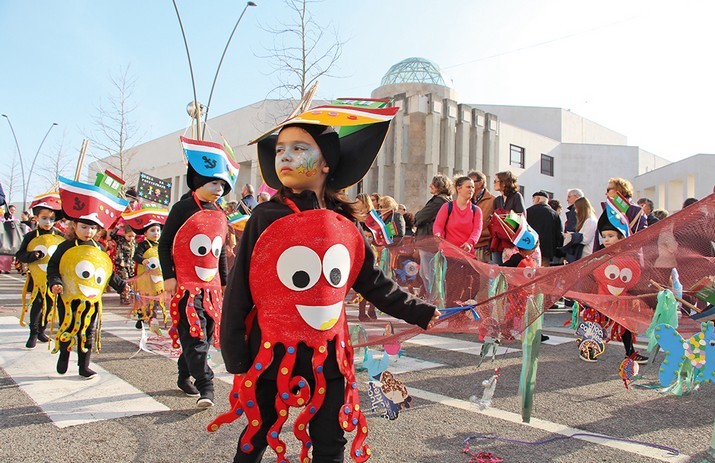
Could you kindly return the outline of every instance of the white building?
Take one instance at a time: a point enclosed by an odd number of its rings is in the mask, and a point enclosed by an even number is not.
[[[477,169],[488,175],[489,187],[495,173],[509,169],[517,176],[528,205],[533,192],[544,190],[565,201],[568,188],[581,188],[594,205],[603,200],[608,178],[621,177],[632,180],[668,165],[669,161],[628,144],[626,136],[562,108],[511,106],[459,102],[456,90],[446,86],[437,66],[424,58],[409,58],[391,67],[383,78],[382,85],[372,92],[373,97],[390,97],[401,110],[396,117],[378,158],[363,182],[348,193],[353,196],[359,187],[364,191],[391,195],[411,211],[420,209],[429,197],[429,181],[437,173],[453,176]],[[248,147],[246,143],[289,113],[288,101],[266,100],[211,119],[206,138],[216,140],[219,133],[231,143],[241,164],[236,190],[244,183],[261,184],[255,147]],[[172,200],[176,200],[187,190],[183,157],[178,138],[183,132],[176,132],[135,147],[130,169],[174,182]],[[90,166],[91,178],[99,168],[96,162]]]

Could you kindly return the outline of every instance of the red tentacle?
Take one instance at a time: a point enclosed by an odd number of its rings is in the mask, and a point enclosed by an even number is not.
[[[182,290],[177,292],[173,297],[171,301],[170,308],[170,312],[172,321],[172,325],[169,330],[169,334],[172,340],[172,347],[176,349],[180,348],[178,331],[178,327],[180,318],[179,309],[179,303],[181,299],[185,293],[182,287]]]
[[[315,350],[312,361],[313,371],[315,382],[315,389],[310,400],[301,412],[296,419],[294,426],[294,435],[302,442],[299,460],[302,462],[308,458],[308,452],[312,446],[312,442],[307,431],[308,423],[322,406],[326,395],[326,380],[323,372],[325,361],[328,355],[326,346],[322,345]]]
[[[243,381],[240,387],[239,398],[242,407],[248,420],[248,426],[244,435],[241,441],[241,449],[246,453],[251,452],[254,448],[251,441],[260,428],[262,423],[260,411],[256,398],[256,381],[262,373],[273,362],[273,347],[271,343],[266,341],[257,355],[251,368],[247,374],[243,377]]]
[[[243,415],[243,409],[241,408],[240,395],[240,389],[243,382],[243,375],[234,375],[233,384],[232,388],[229,394],[229,398],[230,410],[218,416],[206,427],[209,432],[216,432],[222,425],[231,423]]]
[[[291,377],[296,358],[296,346],[287,346],[285,354],[281,362],[276,380],[277,388],[277,394],[275,400],[275,407],[278,417],[268,431],[267,440],[268,443],[278,456],[277,461],[285,459],[286,446],[285,442],[279,439],[281,430],[287,419],[289,414],[289,406],[298,406],[298,400],[301,399],[301,404],[305,403],[304,390],[307,384],[303,378],[299,378],[302,380],[302,386],[294,395]]]
[[[354,353],[352,345],[349,339],[344,339],[342,333],[336,337],[337,350],[336,355],[341,373],[344,375],[347,381],[345,393],[345,403],[341,409],[339,415],[339,420],[343,429],[347,432],[357,430],[351,446],[351,456],[356,462],[361,463],[370,458],[371,454],[370,448],[364,443],[368,434],[367,421],[360,408],[360,403],[353,361]]]

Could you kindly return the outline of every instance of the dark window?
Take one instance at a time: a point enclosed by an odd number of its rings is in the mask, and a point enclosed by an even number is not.
[[[554,177],[554,158],[545,154],[541,154],[541,174]]]
[[[510,147],[510,165],[517,167],[524,168],[525,164],[525,149],[519,146],[511,144]]]
[[[525,187],[522,185],[521,184],[518,188],[519,193],[523,196],[524,196],[525,192]]]
[[[553,199],[554,195],[553,193],[545,190],[540,190],[542,191],[548,195],[548,199]]]

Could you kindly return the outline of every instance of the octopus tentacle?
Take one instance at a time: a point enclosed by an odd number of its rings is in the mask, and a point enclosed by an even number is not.
[[[360,409],[360,404],[353,362],[354,351],[350,340],[339,334],[336,338],[337,351],[336,352],[336,357],[340,371],[346,379],[347,383],[345,393],[345,403],[341,409],[339,415],[339,420],[343,428],[347,433],[357,429],[356,435],[351,446],[351,455],[354,460],[359,463],[363,462],[370,458],[371,454],[370,448],[364,443],[368,434],[367,421],[364,415]]]
[[[79,319],[83,319],[83,329],[81,329],[81,341],[79,347],[80,350],[85,353],[88,351],[85,346],[86,346],[87,335],[86,334],[88,328],[91,322],[92,317],[98,309],[95,303],[87,302],[85,304],[85,309],[83,312],[83,317]]]
[[[257,403],[256,396],[256,382],[262,373],[273,362],[273,355],[272,344],[269,342],[264,342],[263,347],[256,356],[253,367],[244,375],[239,394],[239,399],[244,409],[245,414],[248,421],[248,426],[240,442],[242,450],[247,453],[251,452],[254,447],[251,441],[253,437],[261,427],[261,418],[260,409]]]
[[[96,305],[97,315],[97,327],[95,333],[95,351],[97,352],[101,351],[101,344],[102,322],[102,318],[103,310],[102,299],[100,298]]]
[[[185,292],[183,287],[181,287],[181,291],[177,292],[173,297],[170,304],[171,308],[170,312],[172,320],[172,325],[169,330],[169,334],[172,340],[172,347],[177,350],[180,346],[179,341],[178,328],[180,317],[178,304],[183,296]]]
[[[29,274],[25,281],[22,291],[21,295],[22,301],[22,306],[19,323],[22,327],[26,326],[24,319],[26,313],[28,312],[29,306],[27,299],[27,290],[29,285],[30,277]],[[32,294],[36,293],[35,292],[35,288],[33,286]],[[31,298],[31,302],[35,300]]]
[[[302,442],[299,460],[302,462],[309,461],[308,452],[312,445],[307,429],[309,422],[324,403],[326,388],[326,382],[323,370],[328,353],[325,345],[321,345],[315,351],[312,359],[313,371],[315,383],[315,389],[310,400],[304,409],[300,413],[296,419],[294,426],[294,435]]]
[[[230,409],[229,411],[218,416],[206,427],[209,432],[216,432],[222,425],[231,423],[243,415],[243,410],[241,407],[240,392],[241,386],[243,383],[243,375],[235,374],[234,376],[232,389],[229,394],[229,399]]]

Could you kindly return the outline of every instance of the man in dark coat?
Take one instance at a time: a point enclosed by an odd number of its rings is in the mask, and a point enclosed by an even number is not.
[[[556,212],[548,205],[548,194],[542,191],[538,191],[532,195],[533,205],[527,209],[527,222],[539,235],[539,243],[542,259],[542,267],[548,267],[554,255],[556,248],[562,245],[563,238],[562,234],[563,230],[560,218]]]

